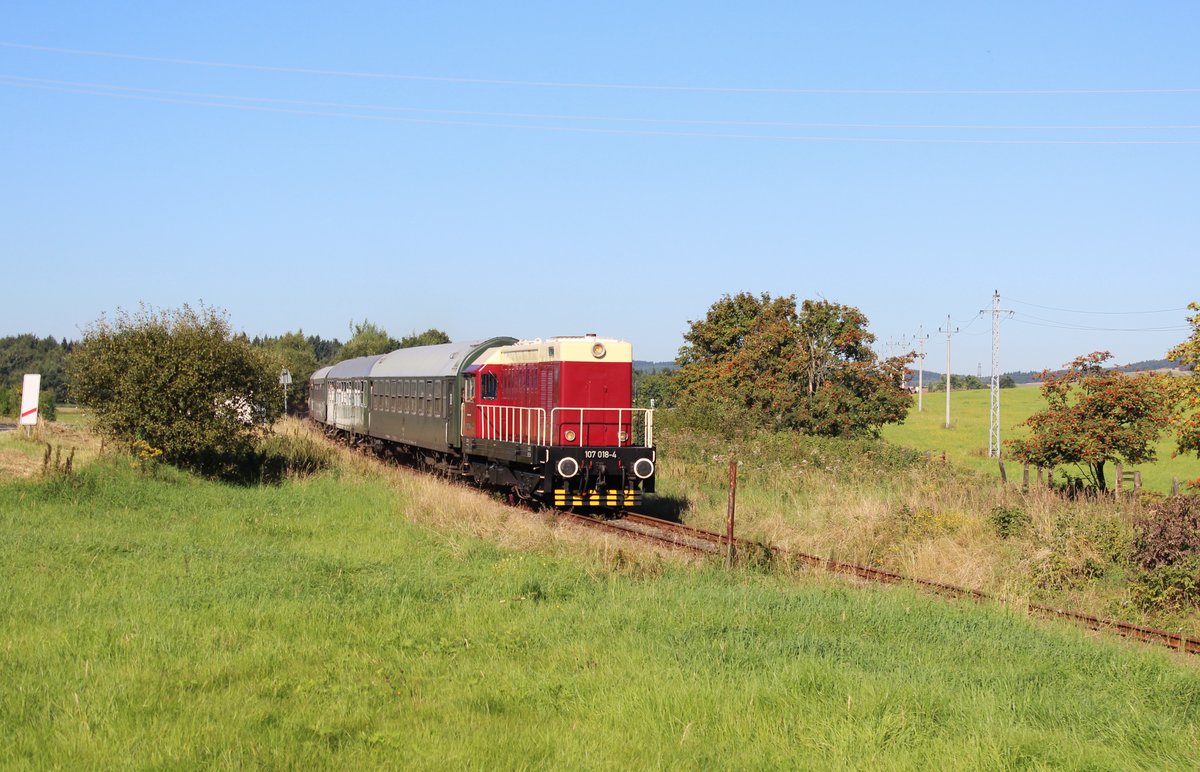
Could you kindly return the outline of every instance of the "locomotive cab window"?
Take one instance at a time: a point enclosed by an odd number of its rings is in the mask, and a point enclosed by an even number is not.
[[[498,388],[497,376],[493,373],[484,373],[481,378],[480,389],[482,398],[486,400],[493,400],[497,398]]]

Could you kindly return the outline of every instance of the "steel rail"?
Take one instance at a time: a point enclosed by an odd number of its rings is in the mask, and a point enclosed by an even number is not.
[[[743,544],[741,540],[690,526],[636,513],[627,513],[619,520],[601,520],[560,510],[553,510],[557,516],[582,525],[656,544],[703,554],[719,553],[731,544],[736,548]],[[822,557],[803,552],[755,542],[756,546],[765,549],[778,558],[790,559],[815,568],[883,584],[908,584],[949,597],[1001,602],[996,596],[976,590],[900,574],[886,570]],[[1200,654],[1200,638],[1041,604],[1027,602],[1026,611],[1032,615],[1071,621],[1093,630],[1110,632],[1139,641],[1157,644],[1191,654]],[[656,529],[662,533],[643,530],[630,525],[636,525]],[[623,519],[628,525],[620,525]]]
[[[778,558],[790,559],[815,568],[883,584],[908,584],[949,597],[1001,602],[1000,598],[982,591],[905,575],[882,569],[822,557],[773,545],[754,543]],[[1136,624],[1030,602],[1025,605],[1028,614],[1049,618],[1064,619],[1098,631],[1107,631],[1139,641],[1158,644],[1190,654],[1200,654],[1200,638]],[[622,531],[710,554],[731,543],[725,535],[636,513],[627,513],[622,520],[677,534],[702,542],[705,546],[691,546],[662,537],[648,537],[642,532],[613,525],[610,530]],[[588,523],[618,523],[622,521],[600,521],[576,515],[579,519]],[[743,542],[734,537],[732,544],[737,549]]]

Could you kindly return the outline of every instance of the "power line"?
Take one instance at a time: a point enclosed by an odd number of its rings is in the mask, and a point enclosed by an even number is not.
[[[586,133],[615,135],[792,142],[937,145],[1128,145],[1200,145],[1200,139],[1178,140],[1096,140],[917,138],[791,135],[721,132],[677,131],[512,123],[362,114],[332,111],[306,110],[292,108],[181,98],[162,97],[150,95],[7,81],[1,76],[0,81],[12,86],[92,96],[258,112],[340,118],[380,122],[493,128],[568,133]]]
[[[1183,331],[1191,329],[1185,325],[1132,328],[1125,328],[1103,327],[1085,325],[1044,318],[1025,313],[1019,313],[1012,320],[1028,325],[1056,329],[1105,332],[1172,332]]]
[[[771,128],[837,128],[842,129],[1028,131],[1112,131],[1193,130],[1200,129],[1200,124],[1049,125],[932,123],[883,123],[760,121],[729,119],[700,119],[627,116],[554,114],[504,111],[486,111],[321,101],[159,89],[118,84],[74,81],[13,75],[0,73],[0,81],[10,82],[14,85],[51,86],[100,92],[108,91],[249,103],[257,102],[269,104],[358,110],[551,120],[693,125],[722,125]]]
[[[29,44],[12,41],[0,41],[0,47],[57,54],[187,66],[352,78],[455,83],[473,85],[491,85],[550,88],[729,93],[823,94],[834,95],[922,95],[937,96],[976,95],[1122,95],[1145,94],[1200,94],[1200,87],[1001,89],[928,89],[765,87],[616,83],[459,77],[453,76],[373,72],[256,64],[147,55]]]
[[[1041,309],[1058,311],[1068,313],[1099,315],[1144,315],[1179,312],[1189,310],[1186,306],[1182,307],[1142,311],[1100,311],[1069,309],[1036,304],[1011,298],[1008,298],[1008,301]]]

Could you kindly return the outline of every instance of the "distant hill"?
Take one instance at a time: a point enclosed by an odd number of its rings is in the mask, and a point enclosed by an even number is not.
[[[1145,360],[1118,366],[1113,369],[1123,372],[1137,372],[1175,369],[1179,368],[1179,362],[1163,359],[1155,360]],[[1018,385],[1038,382],[1039,371],[1021,371],[1008,373]],[[1057,374],[1065,371],[1061,369],[1050,371]]]
[[[632,364],[634,371],[649,372],[664,370],[672,371],[679,368],[674,361],[658,362],[653,362],[641,360],[634,360]]]
[[[1115,369],[1125,372],[1160,370],[1177,368],[1179,363],[1169,360],[1161,359],[1159,360],[1145,360],[1120,366]],[[640,360],[633,360],[633,370],[647,372],[663,370],[673,371],[679,368],[673,361],[655,362]],[[1017,385],[1037,383],[1040,371],[1013,371],[1002,374],[1011,377]],[[942,373],[925,370],[923,376],[923,383],[927,386],[942,379]],[[918,380],[917,372],[913,371],[906,381],[909,385],[915,387]],[[990,376],[985,374],[982,379],[986,384],[989,380]],[[1051,372],[1063,372],[1061,370]]]

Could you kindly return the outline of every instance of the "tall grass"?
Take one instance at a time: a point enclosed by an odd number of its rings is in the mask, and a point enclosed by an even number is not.
[[[727,508],[729,460],[738,460],[737,535],[823,556],[891,569],[912,576],[959,585],[999,595],[1020,606],[1032,600],[1195,634],[1200,631],[1200,612],[1193,606],[1153,612],[1139,607],[1127,581],[1134,535],[1133,522],[1151,497],[1068,501],[1034,484],[1028,492],[954,463],[926,462],[922,454],[885,443],[831,441],[787,435],[753,435],[729,441],[662,423],[659,432],[659,490],[662,497],[675,503],[688,523],[723,531]]]
[[[1038,627],[1002,610],[934,600],[901,589],[865,590],[821,579],[797,583],[787,576],[688,569],[498,505],[483,495],[345,457],[326,473],[262,487],[226,486],[164,468],[149,476],[117,458],[99,462],[69,477],[0,483],[0,733],[0,765],[43,767],[386,767],[617,768],[684,767],[928,768],[1062,766],[1107,769],[1184,767],[1199,757],[1200,675],[1168,653],[1134,648],[1061,626]],[[491,518],[529,552],[478,537]]]

